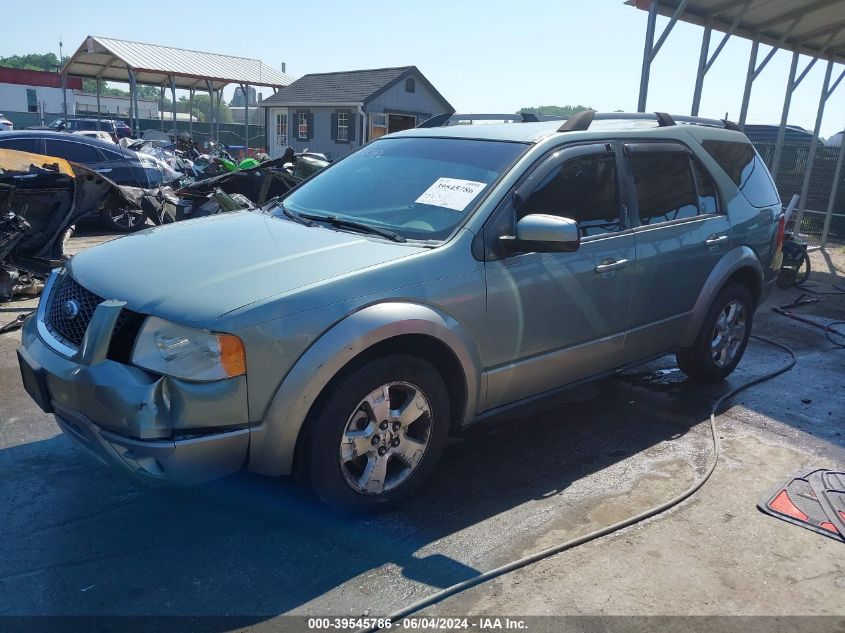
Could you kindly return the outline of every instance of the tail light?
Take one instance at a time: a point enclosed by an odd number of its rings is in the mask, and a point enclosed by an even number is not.
[[[775,252],[781,252],[785,237],[785,224],[786,222],[785,215],[782,214],[778,219],[778,223],[775,244]]]

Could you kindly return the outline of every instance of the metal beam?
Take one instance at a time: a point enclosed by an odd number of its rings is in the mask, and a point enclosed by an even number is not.
[[[799,198],[797,213],[794,224],[794,232],[798,234],[801,226],[806,205],[807,197],[815,158],[818,146],[820,130],[823,118],[826,103],[833,90],[829,88],[833,65],[833,61],[828,61],[822,86],[812,138],[808,152],[808,157]],[[845,70],[840,76],[840,78],[845,74]],[[833,89],[835,90],[838,80]]]
[[[657,14],[658,4],[658,0],[653,0],[649,8],[641,72],[641,77],[637,110],[639,112],[645,112],[646,105],[651,61],[651,53],[653,45]]]
[[[754,74],[759,47],[759,39],[755,38],[752,43],[751,51],[750,53],[743,94],[742,102],[738,124],[740,129],[744,129],[745,122],[750,99],[751,90],[754,79]]]
[[[820,244],[821,248],[825,248],[827,242],[836,196],[838,192],[838,187],[843,165],[843,159],[845,156],[845,142],[841,142],[840,145],[832,185],[822,232]]]
[[[657,42],[652,49],[650,53],[650,57],[652,62],[668,37],[673,28],[684,11],[689,0],[681,0],[663,31]]]
[[[803,33],[796,34],[802,41],[808,41],[816,37],[828,34],[828,33],[841,31],[845,25],[845,20],[841,20],[817,29]]]
[[[780,124],[778,130],[777,139],[770,169],[772,179],[776,182],[780,164],[783,143],[785,135],[785,128],[791,103],[791,99],[795,88],[795,78],[799,56],[799,52],[793,52],[785,95]]]
[[[723,49],[729,39],[734,33],[738,27],[742,19],[746,14],[751,4],[752,0],[745,0],[740,10],[734,18],[730,26],[723,36],[712,55],[708,57],[712,27],[710,23],[705,26],[703,35],[699,61],[697,72],[691,111],[691,116],[697,116],[699,112],[700,102],[703,89],[704,78]]]
[[[174,130],[177,130],[177,114],[176,91],[176,85],[175,78],[172,74],[170,77],[170,83],[172,103],[172,115]]]

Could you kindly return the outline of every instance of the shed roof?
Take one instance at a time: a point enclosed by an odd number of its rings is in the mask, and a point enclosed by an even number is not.
[[[845,64],[845,0],[689,0],[678,20],[703,26],[709,24],[716,30],[727,32],[738,15],[745,10],[736,30],[737,35],[750,39],[759,38],[759,42],[815,57]],[[657,11],[662,15],[671,16],[683,0],[658,0]],[[626,4],[645,10],[650,8],[652,0],[626,0]]]
[[[455,112],[451,105],[430,83],[414,65],[398,67],[309,74],[305,75],[288,86],[280,89],[275,93],[262,101],[261,106],[293,104],[315,104],[364,103],[370,100],[391,86],[412,75],[421,78],[438,99],[442,101],[446,110]]]
[[[174,76],[177,89],[206,88],[205,80],[210,80],[215,90],[231,83],[242,83],[256,86],[283,87],[293,82],[293,78],[263,63],[259,60],[95,36],[89,36],[63,66],[63,71],[74,76],[124,82],[128,81],[129,69],[135,71],[137,82],[141,84],[160,85],[169,84],[169,77]]]

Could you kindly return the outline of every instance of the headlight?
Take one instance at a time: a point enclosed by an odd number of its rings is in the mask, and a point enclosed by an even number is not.
[[[138,335],[132,355],[132,363],[140,367],[162,374],[193,381],[212,381],[242,375],[246,372],[245,354],[242,341],[236,336],[229,334],[220,334],[182,326],[152,316],[147,318]]]

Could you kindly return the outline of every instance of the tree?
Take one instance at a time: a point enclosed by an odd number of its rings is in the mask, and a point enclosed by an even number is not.
[[[59,58],[53,53],[48,53],[42,54],[33,53],[22,55],[14,55],[6,57],[0,57],[0,66],[22,69],[56,72],[59,66]]]
[[[529,114],[560,116],[570,116],[586,110],[593,109],[588,106],[576,105],[555,106],[523,107],[516,114],[528,113]]]

